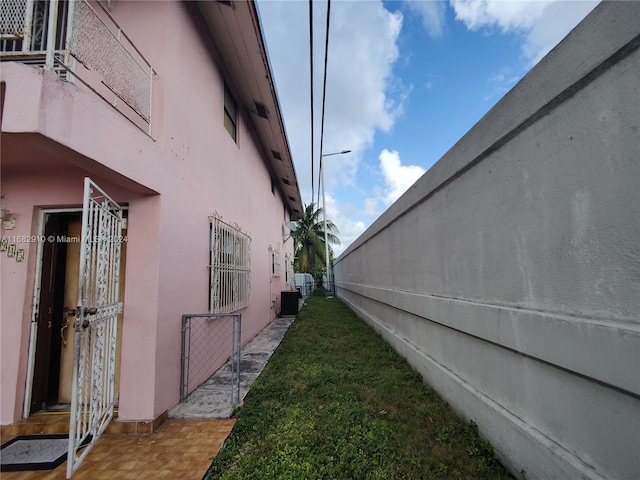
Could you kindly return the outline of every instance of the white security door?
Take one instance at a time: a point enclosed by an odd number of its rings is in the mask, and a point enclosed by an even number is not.
[[[119,295],[119,271],[122,240],[121,236],[123,215],[121,207],[93,182],[85,177],[77,306],[74,323],[75,335],[75,347],[70,422],[69,449],[67,463],[67,479],[72,476],[113,417],[115,398],[116,352],[118,314],[123,310]]]

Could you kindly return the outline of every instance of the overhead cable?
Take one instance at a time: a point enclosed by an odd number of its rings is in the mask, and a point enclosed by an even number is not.
[[[327,5],[327,13],[325,47],[324,70],[323,92],[322,99],[321,131],[320,148],[320,155],[319,166],[320,172],[322,172],[323,164],[322,154],[323,150],[324,125],[325,113],[326,88],[327,82],[327,73],[329,42],[330,16],[330,10],[331,0],[328,0]],[[322,173],[319,175],[318,200],[317,204],[319,205],[320,199],[320,180],[322,177]]]
[[[309,0],[309,21],[310,43],[310,101],[311,123],[311,182],[312,188],[311,203],[313,203],[314,191],[314,90],[313,77],[314,79],[313,70],[313,13],[312,0]]]

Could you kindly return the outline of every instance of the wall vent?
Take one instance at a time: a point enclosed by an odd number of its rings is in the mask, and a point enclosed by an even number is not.
[[[280,152],[273,150],[271,150],[273,157],[278,160],[282,161],[282,158]]]
[[[267,119],[268,117],[268,113],[265,105],[261,103],[257,102],[255,102],[256,110],[257,114],[259,117]]]

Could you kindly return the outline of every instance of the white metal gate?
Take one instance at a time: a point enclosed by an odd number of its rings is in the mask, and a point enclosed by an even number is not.
[[[75,351],[70,422],[69,447],[67,463],[67,479],[72,476],[113,417],[115,398],[115,376],[117,333],[117,318],[123,307],[119,297],[119,273],[121,249],[122,208],[88,178],[85,178],[82,223],[82,229],[77,308],[75,312]]]

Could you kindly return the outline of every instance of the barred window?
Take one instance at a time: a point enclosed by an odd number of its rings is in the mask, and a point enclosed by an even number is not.
[[[294,275],[293,266],[293,262],[290,258],[288,254],[285,257],[285,282],[288,283],[293,283]]]
[[[280,252],[276,251],[277,250],[272,250],[271,261],[272,259],[272,276],[275,277],[279,277],[280,275]]]
[[[236,226],[225,223],[219,217],[213,217],[210,226],[210,287],[209,308],[211,313],[230,313],[246,307],[250,304],[251,270],[251,238]]]

